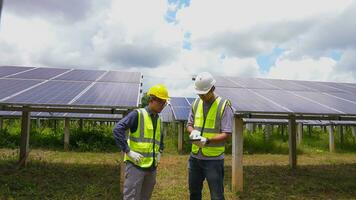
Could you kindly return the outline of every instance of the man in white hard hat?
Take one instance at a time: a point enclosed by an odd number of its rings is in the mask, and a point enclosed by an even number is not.
[[[207,179],[212,200],[224,200],[224,188],[223,184],[224,176],[224,161],[225,141],[228,139],[232,132],[233,112],[229,101],[218,96],[214,92],[215,88],[214,85],[216,81],[211,74],[207,72],[204,72],[197,75],[194,84],[195,91],[199,96],[192,105],[187,124],[187,129],[190,134],[190,138],[192,142],[192,148],[188,166],[189,174],[189,182],[190,200],[198,200],[202,199],[202,189],[204,179]]]

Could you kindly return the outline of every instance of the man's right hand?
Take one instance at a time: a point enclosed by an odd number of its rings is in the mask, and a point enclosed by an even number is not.
[[[194,130],[190,133],[189,137],[191,140],[195,140],[200,139],[201,135],[201,132],[196,130]]]
[[[140,163],[142,158],[143,158],[143,154],[142,156],[141,154],[131,150],[127,153],[126,153],[128,157],[129,157],[137,163]]]

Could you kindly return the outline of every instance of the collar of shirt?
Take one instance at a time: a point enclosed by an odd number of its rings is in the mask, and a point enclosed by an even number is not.
[[[145,107],[146,111],[150,114],[150,116],[154,118],[158,116],[158,114],[154,114],[151,109],[147,106]]]

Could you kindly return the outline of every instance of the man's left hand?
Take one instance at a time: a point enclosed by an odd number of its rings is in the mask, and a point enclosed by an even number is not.
[[[197,141],[193,142],[193,143],[201,148],[205,146],[208,140],[207,138],[203,137],[202,138],[201,136],[200,141]]]

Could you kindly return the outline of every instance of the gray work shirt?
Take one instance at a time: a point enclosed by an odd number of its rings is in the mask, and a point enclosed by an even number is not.
[[[227,103],[226,105],[221,119],[220,126],[220,132],[222,132],[230,134],[232,133],[233,123],[233,111],[231,107]],[[198,154],[195,154],[191,153],[191,156],[198,159],[207,160],[220,160],[224,159],[224,154],[221,155],[216,157],[208,157],[204,156],[201,152],[201,149],[199,149]],[[189,119],[188,117],[187,127],[191,125],[194,129],[194,122],[193,107],[193,103],[192,106],[190,110]],[[203,102],[204,118],[205,118],[213,102],[209,103],[207,103]]]

